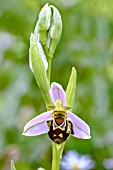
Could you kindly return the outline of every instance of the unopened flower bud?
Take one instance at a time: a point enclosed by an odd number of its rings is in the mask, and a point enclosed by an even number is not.
[[[33,69],[31,59],[31,55],[32,51],[31,53],[32,47],[32,46],[36,46],[35,47],[37,51],[37,53],[42,60],[45,67],[45,71],[46,69],[47,71],[48,65],[45,54],[43,50],[42,45],[41,46],[40,42],[36,41],[36,40],[33,33],[32,32],[30,39],[30,44],[29,57],[29,65],[32,72],[33,72]]]
[[[42,52],[43,50],[41,46],[40,42],[36,42],[36,40],[34,34],[32,33],[30,38],[30,42],[29,57],[30,68],[32,69],[36,79],[36,81],[38,84],[44,98],[46,105],[50,105],[51,104],[51,100],[49,92],[49,83],[47,78],[45,62],[46,61],[43,57],[43,52]]]
[[[16,170],[13,160],[11,160],[11,170]]]
[[[50,27],[49,35],[50,41],[49,48],[49,52],[50,56],[53,56],[55,50],[60,39],[62,31],[62,21],[61,16],[59,12],[55,7],[51,5],[50,7],[54,10],[53,11],[52,23]]]
[[[36,170],[45,170],[45,169],[41,167]]]
[[[42,44],[46,44],[47,38],[47,32],[50,26],[51,21],[51,17],[52,13],[50,6],[48,6],[48,2],[42,9],[39,15],[39,18],[37,23],[35,29],[34,33],[37,40],[39,40]]]

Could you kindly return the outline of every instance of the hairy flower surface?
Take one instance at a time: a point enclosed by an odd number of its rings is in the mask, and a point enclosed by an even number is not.
[[[75,151],[71,150],[73,151],[68,151],[63,157],[61,161],[61,166],[62,170],[89,170],[94,168],[95,166],[95,162],[91,159],[90,155],[80,155]]]
[[[48,134],[51,140],[58,144],[59,144],[65,141],[69,136],[71,133],[75,138],[89,139],[91,138],[90,133],[90,129],[88,125],[81,119],[75,115],[75,114],[68,110],[71,108],[68,106],[66,106],[66,96],[65,92],[60,84],[56,83],[52,83],[50,90],[50,94],[53,104],[52,106],[47,106],[52,110],[43,113],[37,116],[31,120],[25,125],[23,135],[28,136],[35,136],[40,135],[45,133],[49,133]]]

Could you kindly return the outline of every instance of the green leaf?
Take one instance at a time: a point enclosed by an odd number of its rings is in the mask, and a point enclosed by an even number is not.
[[[76,82],[77,76],[76,71],[74,67],[72,67],[71,76],[70,77],[66,91],[66,98],[67,102],[66,100],[67,104],[68,105],[70,106],[73,107],[75,95],[76,87]]]
[[[15,168],[13,160],[11,160],[11,170],[16,170],[16,168]]]

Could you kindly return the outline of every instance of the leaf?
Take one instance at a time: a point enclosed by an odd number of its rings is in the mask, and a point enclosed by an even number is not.
[[[15,168],[13,160],[11,160],[11,170],[16,170],[16,168]]]

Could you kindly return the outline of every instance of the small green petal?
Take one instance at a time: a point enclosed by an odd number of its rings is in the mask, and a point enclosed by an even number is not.
[[[70,78],[68,84],[66,91],[66,99],[67,105],[71,106],[71,109],[73,107],[75,95],[76,87],[76,82],[77,76],[75,68],[73,67],[72,69]]]

